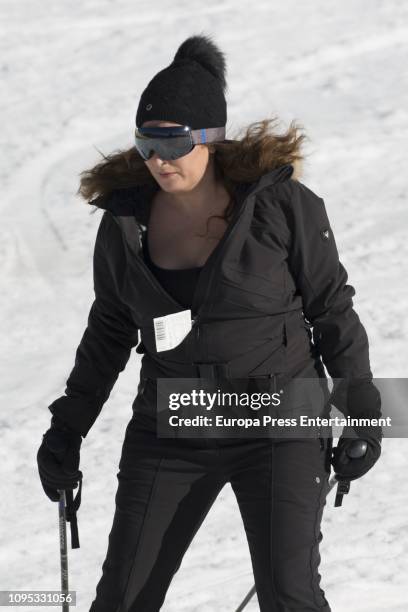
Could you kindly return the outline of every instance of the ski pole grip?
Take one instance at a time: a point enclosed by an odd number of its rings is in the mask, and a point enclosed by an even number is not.
[[[367,442],[364,440],[358,439],[354,440],[346,452],[350,459],[354,459],[363,457],[366,453],[367,449]],[[349,493],[350,487],[350,480],[344,479],[346,480],[338,480],[338,482],[334,506],[338,507],[342,505],[343,496]]]

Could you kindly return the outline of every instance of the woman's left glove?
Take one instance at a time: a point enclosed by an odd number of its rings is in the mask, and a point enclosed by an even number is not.
[[[341,480],[354,480],[364,475],[374,466],[381,454],[381,445],[383,434],[381,426],[371,425],[365,426],[344,427],[337,446],[333,450],[332,464],[337,478]],[[351,381],[347,387],[347,414],[354,418],[379,418],[381,414],[381,396],[379,391],[372,381]],[[355,439],[365,440],[367,444],[367,450],[364,456],[360,458],[349,458],[347,451]]]
[[[37,453],[37,458],[38,470],[42,486],[44,491],[51,501],[59,501],[59,489],[74,489],[78,487],[78,481],[82,481],[82,473],[79,469],[82,438],[80,434],[71,430],[64,422],[60,421],[57,416],[53,415],[51,422],[51,426],[45,433]]]

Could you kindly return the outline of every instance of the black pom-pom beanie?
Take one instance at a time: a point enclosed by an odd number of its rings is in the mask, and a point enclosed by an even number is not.
[[[196,35],[188,38],[180,45],[171,64],[156,74],[147,85],[140,98],[136,116],[136,127],[141,127],[144,122],[149,120],[166,121],[187,125],[194,129],[218,127],[226,127],[227,113],[225,93],[227,87],[225,78],[226,66],[225,56],[208,36],[202,35]]]

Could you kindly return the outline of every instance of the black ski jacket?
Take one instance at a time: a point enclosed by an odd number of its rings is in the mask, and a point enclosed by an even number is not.
[[[138,353],[143,353],[138,395],[142,394],[146,382],[161,377],[210,377],[220,375],[229,378],[260,377],[318,377],[327,381],[323,363],[332,378],[372,378],[367,334],[353,307],[354,288],[347,283],[348,275],[341,263],[323,200],[298,180],[291,178],[294,168],[290,165],[284,165],[263,175],[255,183],[240,183],[234,217],[201,271],[192,303],[192,329],[178,346],[170,350],[156,352],[153,318],[184,310],[163,288],[143,260],[141,245],[141,230],[147,226],[150,198],[157,187],[142,186],[114,191],[108,198],[98,198],[94,203],[104,210],[97,233],[93,262],[95,298],[90,309],[88,323],[76,352],[75,363],[66,383],[65,394],[50,405],[48,409],[85,437],[98,416],[120,373],[124,370],[134,345]]]

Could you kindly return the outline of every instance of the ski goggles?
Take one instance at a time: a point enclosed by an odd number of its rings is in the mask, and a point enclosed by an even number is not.
[[[149,160],[155,152],[161,159],[168,160],[175,160],[191,152],[196,144],[200,144],[225,140],[225,127],[192,129],[188,126],[177,126],[163,127],[153,126],[151,127],[140,127],[135,129],[135,147],[144,160]]]

